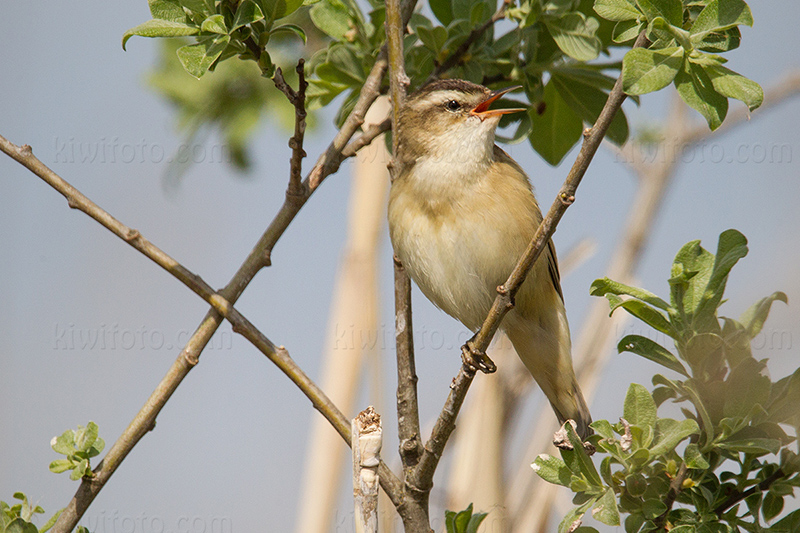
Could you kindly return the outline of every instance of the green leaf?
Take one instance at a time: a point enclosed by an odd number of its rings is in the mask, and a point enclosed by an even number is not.
[[[724,403],[723,417],[747,417],[754,405],[766,406],[769,397],[772,383],[769,377],[762,374],[765,368],[765,364],[754,359],[745,359],[732,370],[726,382],[727,392]]]
[[[737,99],[745,103],[751,112],[759,107],[763,102],[764,95],[761,86],[757,83],[725,67],[720,66],[708,66],[704,69],[711,79],[712,85],[717,92],[725,97]]]
[[[270,22],[283,18],[291,14],[304,4],[303,0],[257,0],[267,21]],[[324,0],[318,3],[341,3],[339,0]]]
[[[665,310],[670,310],[670,305],[654,294],[644,289],[634,287],[611,280],[608,277],[594,280],[590,289],[590,294],[594,296],[603,296],[607,294],[622,295],[631,296],[658,308]]]
[[[178,57],[185,70],[194,77],[199,79],[207,72],[209,68],[220,55],[228,44],[229,40],[229,36],[225,35],[217,38],[212,41],[210,40],[196,44],[183,46],[177,50]]]
[[[684,451],[684,462],[688,468],[704,470],[710,468],[710,465],[700,450],[698,445],[694,443],[689,443]]]
[[[569,487],[572,475],[571,471],[566,465],[562,459],[546,454],[540,454],[532,464],[531,466],[536,474],[546,481],[550,483]]]
[[[765,321],[769,314],[773,302],[780,301],[788,305],[788,298],[786,294],[782,292],[775,292],[769,296],[761,299],[752,306],[740,316],[739,321],[745,328],[750,338],[756,337],[761,330]]]
[[[683,22],[683,6],[681,0],[637,0],[638,5],[642,10],[649,21],[652,21],[658,17],[662,17],[667,22],[672,25],[680,27]]]
[[[638,426],[642,428],[649,427],[654,428],[657,417],[655,402],[646,388],[633,382],[628,389],[624,403],[624,417],[630,424]]]
[[[641,496],[644,494],[647,487],[647,479],[639,472],[628,475],[625,479],[625,487],[626,491],[630,496],[637,497]]]
[[[572,449],[561,449],[560,452],[565,463],[570,470],[576,475],[585,477],[588,483],[595,488],[601,488],[603,485],[602,480],[593,462],[584,449],[583,443],[569,422],[563,425],[567,433],[569,443],[572,445]]]
[[[466,529],[466,533],[477,533],[480,526],[483,521],[488,515],[488,513],[474,513],[470,518]]]
[[[739,25],[753,26],[753,19],[749,6],[742,0],[711,0],[696,18],[690,30],[693,43],[698,44],[710,33],[715,32],[720,32]]]
[[[791,533],[800,531],[800,509],[792,512],[774,524],[771,529],[772,532]]]
[[[716,310],[721,303],[728,275],[735,264],[748,253],[747,238],[737,230],[729,229],[720,234],[714,265],[711,275],[695,312],[699,315],[706,314],[709,319],[715,320]]]
[[[438,54],[444,46],[447,40],[447,31],[444,27],[438,26],[431,29],[421,26],[417,28],[417,34],[421,42],[429,49]]]
[[[49,470],[54,473],[61,473],[72,468],[74,464],[70,460],[66,459],[59,459],[51,462],[49,466]]]
[[[764,520],[768,522],[780,514],[784,507],[784,500],[783,496],[778,495],[771,491],[770,491],[765,495],[761,510]]]
[[[207,16],[213,14],[214,10],[214,4],[213,0],[180,0],[180,3],[186,8],[194,13]]]
[[[596,87],[559,74],[554,72],[551,78],[551,83],[555,83],[559,93],[566,103],[588,124],[595,124],[609,96],[604,92]],[[612,142],[620,146],[624,144],[627,140],[629,132],[626,116],[620,111],[615,116],[608,130],[606,137]]]
[[[750,438],[748,439],[742,439],[728,440],[718,443],[717,446],[724,449],[735,452],[761,455],[769,453],[776,454],[779,452],[781,445],[780,441],[776,439],[758,438]]]
[[[704,52],[719,53],[730,51],[738,48],[741,42],[741,33],[738,27],[734,27],[720,32],[715,32],[705,35],[699,44],[694,45],[696,49]]]
[[[22,519],[18,517],[13,520],[5,527],[4,532],[7,533],[38,533],[38,530],[35,525]]]
[[[300,26],[293,24],[284,24],[274,28],[270,31],[270,35],[273,35],[277,33],[289,33],[298,37],[302,40],[304,44],[307,42],[307,37],[305,32]]]
[[[246,25],[248,25],[265,18],[264,14],[259,5],[252,0],[243,0],[237,8],[232,29],[234,30]]]
[[[544,89],[543,97],[545,108],[543,113],[539,114],[536,106],[531,106],[528,111],[532,124],[532,133],[529,140],[534,149],[551,165],[557,166],[580,138],[583,130],[583,123],[581,119],[569,106],[558,93],[554,83],[548,82]]]
[[[712,131],[719,127],[727,114],[728,104],[727,98],[718,93],[714,88],[711,79],[702,67],[686,60],[674,79],[674,83],[679,94],[685,103],[703,115]]]
[[[229,32],[225,24],[224,16],[220,14],[216,14],[208,17],[202,22],[201,29],[202,31],[212,33],[225,35]]]
[[[671,277],[670,281],[672,305],[681,309],[688,314],[694,313],[701,299],[712,272],[715,258],[712,254],[700,246],[700,240],[695,240],[685,244],[675,256],[671,270]]]
[[[612,488],[608,488],[602,495],[595,505],[592,511],[592,517],[604,524],[612,526],[616,526],[620,525],[620,516],[614,491]]]
[[[453,9],[451,0],[431,0],[429,4],[432,11],[437,19],[445,26],[449,25],[453,19]]]
[[[619,353],[626,351],[639,355],[685,376],[690,377],[682,363],[670,352],[664,347],[648,338],[637,335],[628,335],[619,341],[617,348]]]
[[[325,0],[314,5],[309,12],[311,18],[316,27],[335,40],[339,41],[344,40],[344,36],[350,29],[350,15],[348,10],[344,3],[338,0]]]
[[[665,315],[640,300],[634,299],[623,299],[615,295],[610,294],[606,294],[611,306],[610,317],[617,308],[623,308],[635,317],[644,322],[656,330],[677,340],[678,334]]]
[[[614,42],[621,44],[632,40],[636,38],[642,30],[644,26],[643,24],[635,20],[631,21],[620,21],[615,26],[612,33],[612,38]]]
[[[186,13],[183,8],[179,0],[148,0],[151,16],[155,19],[159,19],[174,22],[184,23],[187,19]]]
[[[655,499],[649,499],[644,501],[642,508],[643,515],[646,519],[653,520],[667,511],[667,506],[661,500]]]
[[[67,430],[61,435],[55,438],[51,442],[51,448],[59,454],[70,456],[76,452],[74,445],[75,434],[74,430]]]
[[[595,0],[594,7],[594,11],[606,20],[615,21],[621,21],[636,20],[641,14],[634,2],[631,0]]]
[[[623,59],[622,75],[624,91],[628,94],[643,94],[660,90],[674,80],[684,62],[684,49],[680,47],[671,47],[658,50],[653,50],[638,48],[628,51]]]
[[[685,419],[679,422],[671,419],[658,419],[656,423],[656,436],[653,444],[650,449],[651,455],[656,457],[665,455],[671,451],[682,441],[692,435],[700,432],[700,429],[696,421],[692,419]]]
[[[52,528],[57,520],[60,516],[64,510],[63,508],[58,511],[40,528],[39,533],[45,533]]]
[[[562,520],[558,527],[558,533],[568,533],[571,531],[574,533],[573,525],[582,518],[585,513],[590,509],[599,498],[599,496],[594,496],[582,504],[569,511]]]
[[[589,61],[596,58],[602,48],[602,44],[596,34],[599,24],[594,18],[586,18],[581,12],[571,12],[558,19],[546,19],[545,23],[557,45],[565,54],[579,61]]]
[[[136,35],[146,37],[172,37],[192,35],[199,33],[200,29],[195,26],[180,22],[176,22],[158,19],[153,19],[128,30],[123,34],[122,45],[124,51],[126,43],[132,36]]]

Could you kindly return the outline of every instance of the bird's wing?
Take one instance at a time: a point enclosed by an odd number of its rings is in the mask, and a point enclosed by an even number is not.
[[[549,240],[547,244],[549,253],[547,254],[548,268],[553,284],[562,301],[564,301],[562,289],[560,283],[560,276],[556,254],[555,248],[552,240]]]

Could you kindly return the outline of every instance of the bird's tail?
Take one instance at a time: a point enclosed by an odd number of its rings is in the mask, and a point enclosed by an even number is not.
[[[545,394],[561,424],[570,419],[575,420],[577,427],[576,432],[583,440],[593,433],[589,425],[592,421],[588,407],[576,379],[572,364],[569,330],[564,309],[552,309],[548,316],[534,320],[524,319],[511,313],[507,318],[506,332],[522,361]]]

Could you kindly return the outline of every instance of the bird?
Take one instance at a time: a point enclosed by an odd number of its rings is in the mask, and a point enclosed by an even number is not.
[[[494,91],[466,80],[444,79],[428,83],[407,97],[398,114],[395,171],[388,206],[389,231],[394,253],[416,285],[433,304],[476,333],[492,307],[498,288],[506,281],[543,219],[528,177],[519,164],[495,144],[495,132],[502,115],[524,109],[489,109],[490,105],[515,87]],[[577,434],[584,439],[591,434],[591,416],[575,375],[571,355],[571,342],[554,244],[550,240],[515,296],[515,305],[500,324],[518,355],[547,398],[561,424],[573,419]]]

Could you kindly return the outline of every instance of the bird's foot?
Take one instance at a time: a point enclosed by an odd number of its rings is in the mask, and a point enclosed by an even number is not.
[[[496,365],[486,354],[486,353],[476,348],[471,338],[466,344],[462,346],[462,363],[474,372],[479,370],[484,373],[494,373],[497,369]]]

